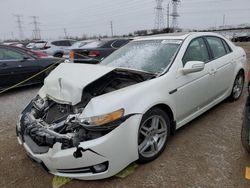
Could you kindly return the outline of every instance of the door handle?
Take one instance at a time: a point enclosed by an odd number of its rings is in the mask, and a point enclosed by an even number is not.
[[[210,75],[215,75],[217,71],[216,69],[211,69],[209,72]]]
[[[18,68],[21,68],[22,66],[23,65],[18,65]]]

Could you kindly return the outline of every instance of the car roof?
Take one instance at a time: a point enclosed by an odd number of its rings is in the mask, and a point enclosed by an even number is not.
[[[70,39],[59,39],[57,40],[49,40],[48,42],[62,41],[76,41],[78,40]]]
[[[160,34],[154,35],[143,37],[138,37],[134,39],[134,41],[151,40],[170,39],[183,40],[190,36],[208,36],[206,35],[214,36],[218,36],[222,37],[221,36],[215,33],[211,32],[179,32],[177,33],[172,33]]]

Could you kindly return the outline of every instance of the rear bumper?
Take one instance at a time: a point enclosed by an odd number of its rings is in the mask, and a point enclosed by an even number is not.
[[[85,180],[101,179],[106,178],[112,176],[116,174],[123,169],[132,162],[138,159],[138,148],[137,139],[138,130],[142,115],[134,115],[129,118],[119,126],[109,133],[99,138],[93,140],[82,142],[80,143],[79,147],[83,148],[82,157],[76,159],[73,154],[76,152],[76,148],[61,149],[62,144],[58,142],[54,144],[52,148],[49,148],[47,152],[42,154],[38,154],[34,153],[34,150],[28,140],[25,138],[23,142],[19,139],[20,142],[24,147],[29,157],[41,165],[49,172],[56,175]],[[93,167],[100,164],[104,164],[108,167],[103,172],[97,173],[93,172]]]

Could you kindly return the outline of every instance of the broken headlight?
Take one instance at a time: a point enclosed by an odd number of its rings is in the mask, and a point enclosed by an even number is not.
[[[90,127],[103,126],[107,125],[107,126],[111,123],[119,120],[123,118],[124,114],[124,109],[119,109],[119,110],[106,114],[98,116],[96,116],[85,118],[78,117],[78,119],[79,123],[86,127]]]

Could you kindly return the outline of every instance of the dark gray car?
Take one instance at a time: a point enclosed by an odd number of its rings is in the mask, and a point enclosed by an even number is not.
[[[87,44],[80,49],[74,49],[70,51],[70,60],[75,63],[82,63],[95,64],[99,63],[102,59],[106,57],[112,53],[116,50],[128,43],[132,39],[107,39],[105,40],[97,40]]]

